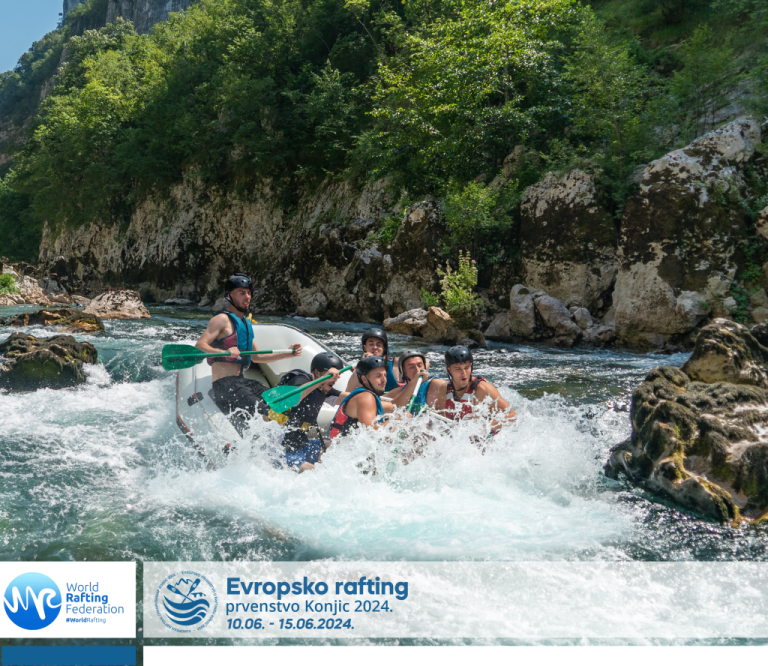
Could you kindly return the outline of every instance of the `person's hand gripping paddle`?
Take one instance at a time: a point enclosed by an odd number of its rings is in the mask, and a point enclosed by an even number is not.
[[[301,395],[306,389],[331,379],[332,375],[330,373],[320,378],[299,387],[283,386],[278,386],[263,393],[261,397],[274,412],[279,413],[283,413],[300,403]],[[353,366],[349,365],[340,370],[339,375],[353,368]]]
[[[217,357],[228,357],[232,355],[228,352],[216,353],[204,352],[191,345],[173,344],[168,344],[163,347],[162,354],[162,365],[165,370],[179,370],[193,367],[206,358]],[[246,356],[277,353],[294,353],[294,349],[279,349],[277,350],[264,350],[245,352],[240,353],[241,356]]]

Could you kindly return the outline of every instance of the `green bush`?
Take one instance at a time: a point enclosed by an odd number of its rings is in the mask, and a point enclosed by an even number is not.
[[[439,305],[439,299],[436,295],[429,291],[425,288],[422,288],[421,291],[422,300],[424,304],[427,309],[431,307]]]
[[[3,273],[4,274],[0,274],[0,295],[5,295],[10,293],[14,293],[18,291],[16,287],[16,281],[12,275]]]
[[[463,186],[451,181],[444,199],[443,211],[449,232],[448,237],[442,241],[443,255],[455,256],[463,248],[469,247],[469,255],[476,261],[478,269],[483,270],[490,269],[500,261],[504,260],[506,255],[513,247],[511,235],[512,229],[512,219],[506,212],[519,200],[519,190],[513,182],[503,190],[476,182],[471,182]]]
[[[464,330],[475,328],[482,313],[482,300],[474,292],[477,282],[478,272],[475,262],[468,253],[459,252],[458,270],[454,273],[448,263],[445,270],[438,269],[438,274],[440,278],[441,292],[440,298],[446,311],[452,318],[458,327]]]

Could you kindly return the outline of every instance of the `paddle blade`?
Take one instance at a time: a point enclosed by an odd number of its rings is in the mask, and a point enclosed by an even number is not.
[[[165,370],[179,370],[193,367],[210,355],[190,345],[172,344],[168,344],[163,347],[162,354],[162,365]]]
[[[304,387],[300,387],[302,390],[297,393],[295,392],[297,387],[289,386],[279,386],[262,393],[261,397],[274,412],[279,413],[283,413],[299,404]],[[285,395],[293,392],[293,395]]]

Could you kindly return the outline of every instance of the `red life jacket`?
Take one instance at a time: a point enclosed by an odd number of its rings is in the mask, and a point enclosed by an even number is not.
[[[452,378],[449,381],[446,394],[445,410],[444,415],[452,420],[456,418],[457,403],[461,407],[458,416],[459,420],[472,413],[472,409],[473,401],[471,397],[475,392],[480,382],[485,381],[485,377],[476,377],[470,381],[469,385],[461,398],[454,399],[455,389]]]
[[[379,416],[383,415],[383,407],[378,395],[368,389],[363,387],[359,387],[349,394],[342,402],[337,411],[328,433],[329,439],[333,439],[339,436],[348,434],[348,432],[360,422],[357,418],[349,417],[345,411],[345,407],[350,398],[362,392],[367,391],[375,396],[377,408],[377,413]]]

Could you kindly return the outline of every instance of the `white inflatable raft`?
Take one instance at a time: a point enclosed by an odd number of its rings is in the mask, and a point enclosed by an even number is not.
[[[200,452],[206,454],[205,446],[216,445],[220,452],[227,443],[231,445],[243,440],[241,436],[229,420],[214,403],[212,395],[212,373],[210,364],[204,361],[191,368],[180,370],[177,375],[176,392],[176,424]],[[284,374],[297,368],[309,372],[312,359],[318,353],[332,350],[308,334],[290,325],[278,324],[253,324],[255,343],[259,349],[285,349],[296,343],[302,344],[302,356],[265,364],[258,364],[256,357],[244,377],[254,379],[271,388],[276,386]],[[337,408],[328,404],[324,404],[318,417],[318,426],[323,433],[327,432]],[[335,385],[336,390],[344,391],[352,371],[344,372]]]

